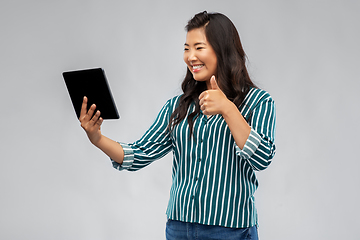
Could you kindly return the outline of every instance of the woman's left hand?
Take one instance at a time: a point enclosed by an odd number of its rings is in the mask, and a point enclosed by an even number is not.
[[[217,84],[216,79],[215,81],[215,76],[212,76],[210,80],[211,88],[211,89],[205,91],[200,94],[199,98],[199,102],[200,108],[203,112],[206,115],[210,115],[223,114],[226,109],[228,109],[230,104],[232,103],[221,90]]]

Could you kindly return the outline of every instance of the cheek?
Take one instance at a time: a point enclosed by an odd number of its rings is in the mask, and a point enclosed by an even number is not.
[[[189,61],[188,62],[188,57],[185,53],[183,57],[184,62],[189,70],[190,70]]]
[[[188,54],[186,53],[183,54],[183,59],[186,64],[188,65]]]
[[[217,61],[214,61],[213,66],[215,70],[216,72],[217,70]]]
[[[217,69],[217,60],[216,56],[213,56],[212,59],[212,66],[216,72]]]

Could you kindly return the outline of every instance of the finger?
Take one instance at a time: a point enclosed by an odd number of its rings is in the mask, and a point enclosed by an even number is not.
[[[202,92],[199,96],[199,100],[201,100],[204,96],[204,92]]]
[[[96,105],[94,104],[92,104],[85,116],[84,116],[82,120],[85,121],[90,121],[92,118],[96,109]]]
[[[93,122],[94,126],[96,124],[100,117],[100,113],[101,114],[99,110],[97,110],[93,117],[92,117],[90,121]],[[89,111],[90,113],[90,110]]]
[[[199,96],[199,100],[200,100],[204,98],[205,98],[208,93],[207,91],[203,91]]]
[[[86,115],[87,107],[87,102],[88,100],[86,96],[84,96],[81,108],[79,120],[80,120]]]
[[[97,121],[96,124],[99,125],[99,128],[103,122],[103,118],[100,117]]]
[[[212,89],[215,90],[220,90],[220,89],[215,78],[215,76],[212,76],[210,80],[211,86]]]
[[[206,115],[211,115],[205,107],[202,111],[203,114]]]
[[[208,100],[206,98],[202,98],[199,102],[200,107],[201,106],[206,104],[206,100]]]

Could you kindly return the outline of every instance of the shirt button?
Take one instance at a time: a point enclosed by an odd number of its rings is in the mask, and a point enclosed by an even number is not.
[[[198,162],[201,162],[201,158],[198,158]]]
[[[198,177],[195,177],[195,181],[198,181]]]

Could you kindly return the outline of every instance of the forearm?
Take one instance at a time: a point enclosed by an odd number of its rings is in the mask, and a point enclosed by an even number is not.
[[[243,149],[251,131],[251,128],[245,120],[238,109],[235,104],[229,101],[229,102],[222,112],[222,115],[228,126],[237,145],[240,149]]]
[[[122,164],[122,163],[124,159],[124,151],[121,145],[115,141],[112,140],[103,135],[102,134],[100,138],[96,143],[92,143],[101,150],[114,161],[120,164]]]

